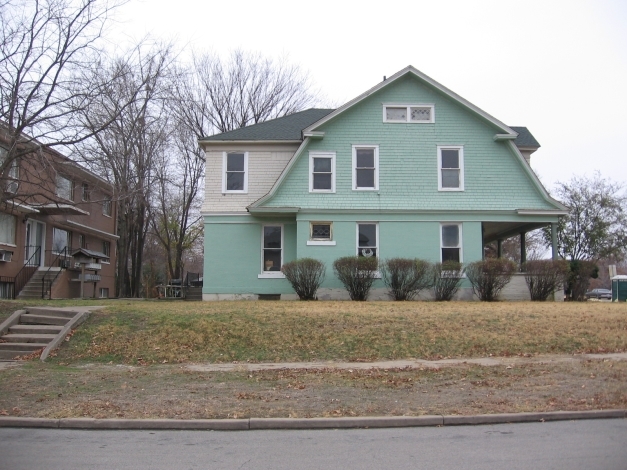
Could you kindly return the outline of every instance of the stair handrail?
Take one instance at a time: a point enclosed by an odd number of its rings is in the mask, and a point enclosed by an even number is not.
[[[18,272],[14,278],[13,282],[14,286],[12,294],[12,298],[15,299],[16,297],[38,269],[40,264],[40,263],[36,261],[41,259],[40,256],[41,247],[37,246],[35,250],[28,260],[26,261],[24,265]],[[25,248],[31,248],[30,246]]]
[[[42,285],[41,298],[44,299],[46,290],[45,289],[45,285],[47,276],[51,269],[56,263],[63,254],[63,259],[67,258],[68,247],[66,245],[62,251],[58,252],[56,257],[52,261],[48,269],[42,278]],[[49,300],[51,300],[52,286],[55,281],[61,272],[64,268],[60,262],[58,267],[62,268],[54,272],[56,273],[53,279],[49,281],[50,292],[49,293]]]

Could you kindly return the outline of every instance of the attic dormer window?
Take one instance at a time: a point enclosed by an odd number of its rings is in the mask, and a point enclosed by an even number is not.
[[[389,104],[383,106],[383,121],[391,123],[434,123],[434,105],[430,104],[401,105],[399,104]]]

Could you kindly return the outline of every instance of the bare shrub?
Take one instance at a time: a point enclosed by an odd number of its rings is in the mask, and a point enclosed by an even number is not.
[[[530,295],[532,301],[546,301],[550,295],[554,293],[565,280],[570,268],[565,260],[533,260],[527,262],[522,266],[525,273],[525,279]]]
[[[432,265],[431,272],[431,281],[433,286],[435,298],[436,301],[450,301],[457,292],[461,283],[464,272],[462,264],[454,261],[446,261],[443,263],[436,263]]]
[[[378,262],[377,258],[371,257],[362,257],[354,256],[352,257],[342,257],[334,261],[333,268],[336,275],[349,293],[351,300],[358,301],[366,301],[374,281],[378,266]]]
[[[325,269],[325,264],[318,260],[310,258],[302,258],[286,263],[282,266],[281,270],[301,300],[317,300],[316,293],[321,284],[324,279]]]
[[[380,266],[383,281],[388,288],[388,296],[397,301],[412,300],[422,290],[431,287],[431,279],[429,275],[430,263],[420,259],[392,258],[382,262]]]
[[[483,301],[493,301],[497,300],[499,293],[510,281],[516,269],[516,265],[513,261],[503,258],[493,258],[474,262],[466,266],[465,273],[472,286],[473,292]]]

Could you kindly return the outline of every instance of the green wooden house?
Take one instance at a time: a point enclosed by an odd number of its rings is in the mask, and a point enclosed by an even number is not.
[[[200,142],[207,155],[206,187],[204,204],[205,252],[203,299],[210,300],[277,296],[295,298],[292,288],[279,270],[283,263],[308,256],[325,262],[328,271],[319,294],[319,298],[349,298],[331,269],[334,259],[355,254],[361,256],[422,258],[434,262],[454,259],[466,264],[483,258],[485,244],[519,235],[543,226],[554,226],[566,209],[548,195],[529,165],[530,155],[540,146],[526,128],[508,126],[409,65],[338,109],[311,109],[263,123],[204,138]],[[370,299],[386,298],[381,280],[376,282]],[[458,297],[473,298],[468,285]]]

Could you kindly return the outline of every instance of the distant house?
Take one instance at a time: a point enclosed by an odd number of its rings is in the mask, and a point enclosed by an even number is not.
[[[282,298],[294,298],[293,291],[279,269],[285,262],[308,256],[326,262],[327,274],[319,296],[323,298],[348,298],[332,271],[333,260],[346,255],[422,258],[434,262],[453,260],[468,263],[482,259],[486,244],[557,223],[566,208],[549,196],[530,167],[529,158],[540,145],[525,127],[509,127],[411,66],[409,66],[337,109],[314,109],[202,139],[200,143],[206,153],[206,187],[203,211],[205,230],[204,300],[254,298],[260,295],[282,294]],[[382,282],[378,280],[371,298],[385,298]],[[466,284],[459,297],[472,297]]]
[[[9,162],[0,178],[2,197],[0,204],[0,298],[75,298],[81,296],[107,298],[115,296],[116,234],[116,207],[113,190],[109,183],[56,151],[33,146],[33,150]],[[8,143],[0,128],[0,164],[8,158]],[[71,255],[80,251],[80,258]]]

